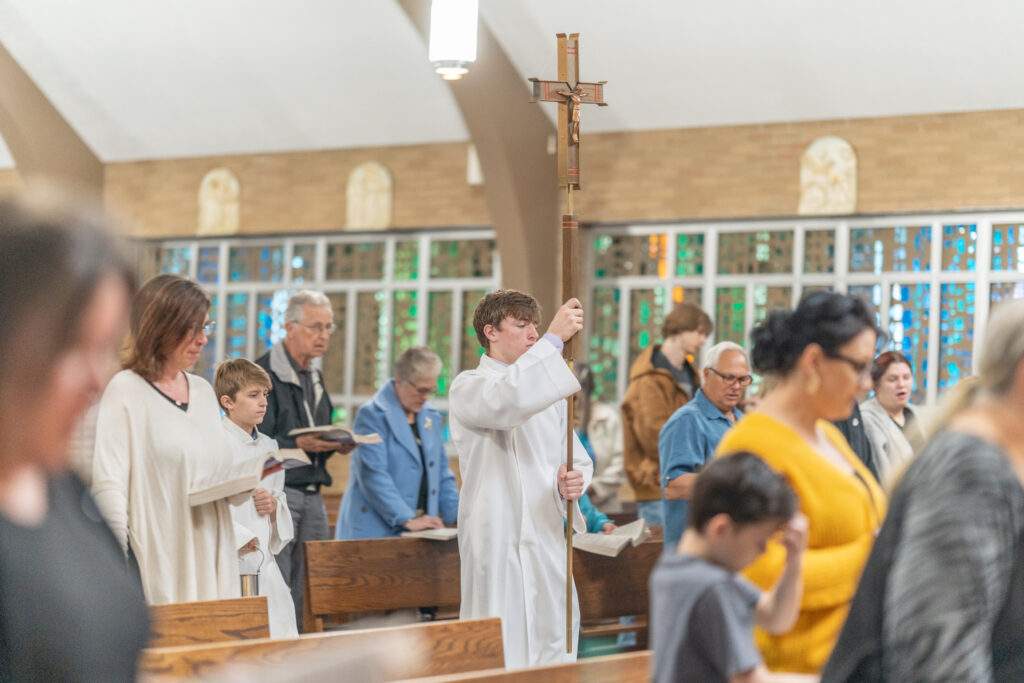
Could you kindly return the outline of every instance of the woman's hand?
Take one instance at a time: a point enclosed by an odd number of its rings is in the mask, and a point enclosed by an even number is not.
[[[403,526],[410,531],[417,531],[429,529],[439,529],[444,528],[444,524],[440,517],[424,515],[408,520]]]

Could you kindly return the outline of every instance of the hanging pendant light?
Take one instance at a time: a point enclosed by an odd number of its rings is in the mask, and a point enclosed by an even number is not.
[[[477,42],[478,0],[432,0],[429,45],[429,59],[435,68],[436,72],[446,80],[457,80],[467,73],[469,65],[476,60]]]

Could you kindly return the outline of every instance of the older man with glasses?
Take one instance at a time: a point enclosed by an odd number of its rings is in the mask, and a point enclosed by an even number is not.
[[[280,570],[291,590],[299,625],[303,624],[304,541],[328,540],[328,524],[320,489],[332,483],[326,468],[327,459],[335,452],[349,452],[353,446],[342,447],[338,443],[307,435],[292,438],[287,435],[292,429],[331,424],[333,407],[320,372],[311,362],[326,353],[331,335],[335,328],[330,300],[322,293],[303,289],[290,298],[285,313],[286,337],[255,361],[271,376],[272,389],[268,397],[267,411],[259,430],[277,441],[280,448],[300,448],[307,453],[313,465],[287,470],[285,481],[285,491],[294,526],[294,539],[276,556]]]
[[[741,347],[731,342],[721,342],[710,349],[705,358],[702,370],[702,384],[692,400],[674,413],[662,428],[659,438],[659,452],[664,518],[664,540],[666,550],[673,550],[680,540],[687,521],[688,504],[698,473],[712,457],[720,441],[726,432],[743,414],[737,407],[752,379],[747,355]]]
[[[442,416],[426,403],[436,391],[442,366],[442,360],[427,347],[414,347],[404,352],[395,362],[395,377],[381,387],[371,401],[360,407],[355,422],[358,433],[378,433],[382,438],[382,443],[361,445],[353,454],[347,488],[342,500],[335,537],[339,539],[379,538],[397,536],[402,532],[441,528],[456,523],[458,512],[458,494],[454,475],[449,467],[444,445]]]

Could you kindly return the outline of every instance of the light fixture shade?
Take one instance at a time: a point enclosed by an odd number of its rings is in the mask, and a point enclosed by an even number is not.
[[[478,15],[478,0],[432,0],[429,45],[429,59],[438,73],[448,80],[458,79],[468,71],[468,66],[476,60]]]

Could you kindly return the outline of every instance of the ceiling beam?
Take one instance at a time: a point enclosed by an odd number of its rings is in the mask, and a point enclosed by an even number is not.
[[[539,300],[547,315],[553,314],[559,301],[560,209],[555,159],[547,153],[547,138],[555,133],[554,127],[536,103],[531,103],[527,82],[518,72],[484,21],[479,23],[477,60],[461,80],[448,82],[478,154],[484,179],[485,196],[492,224],[497,237],[502,273],[502,286],[530,292]],[[421,35],[426,46],[429,39],[430,2],[423,0],[396,0]]]
[[[0,44],[0,134],[9,148],[20,177],[28,187],[38,184],[56,184],[97,200],[102,198],[104,173],[102,163],[61,115],[4,46]]]

